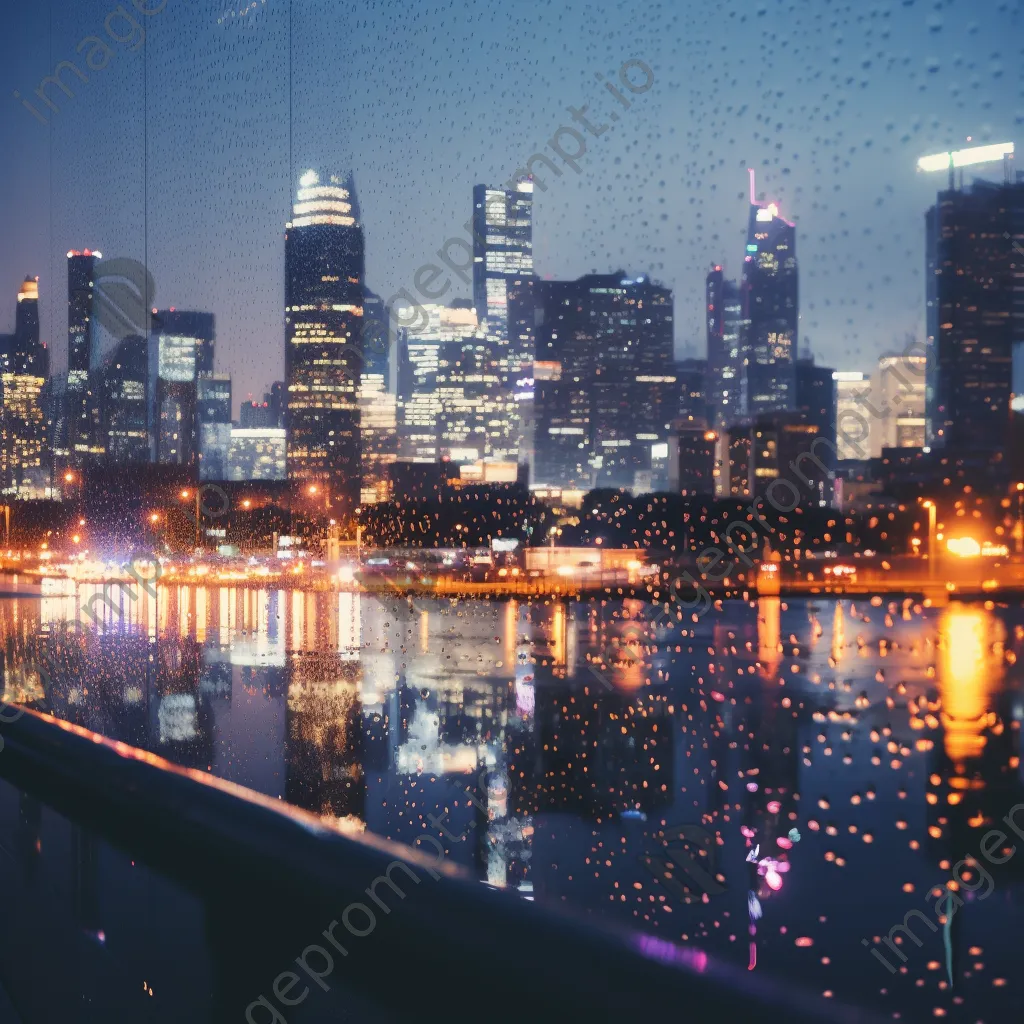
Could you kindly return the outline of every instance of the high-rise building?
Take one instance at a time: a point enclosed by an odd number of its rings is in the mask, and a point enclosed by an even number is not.
[[[743,376],[740,402],[745,414],[753,417],[765,412],[793,410],[795,401],[795,384],[794,373],[798,342],[798,272],[795,225],[781,218],[777,204],[763,205],[752,203],[750,207],[747,243],[742,284],[746,325],[742,346]]]
[[[741,498],[766,496],[791,505],[797,502],[816,502],[824,506],[832,500],[832,472],[822,450],[827,446],[816,443],[822,437],[818,424],[810,423],[801,412],[777,412],[765,414],[750,422],[734,425],[730,433],[729,453],[730,467],[730,497]],[[772,491],[778,480],[779,491]]]
[[[16,334],[0,334],[0,372],[4,371],[9,367],[16,340]]]
[[[668,489],[685,497],[700,496],[714,497],[716,490],[716,466],[718,434],[706,426],[685,420],[678,420],[673,426],[668,439]]]
[[[745,329],[743,293],[735,281],[726,279],[721,265],[715,265],[706,278],[707,380],[706,393],[710,425],[717,431],[725,430],[730,424],[747,414],[741,403],[741,387],[743,378],[742,347]]]
[[[361,453],[361,504],[372,504],[389,499],[390,468],[398,455],[397,397],[390,387],[390,323],[386,306],[379,296],[366,288],[364,295],[364,319],[368,334],[364,339],[363,358],[358,398],[360,411]]]
[[[1020,270],[1024,245],[1024,177],[1013,184],[992,184],[978,180],[970,188],[944,190],[926,216],[928,372],[927,411],[927,439],[930,446],[966,449],[1002,447],[1005,443],[1009,423],[1015,346],[1024,345],[1024,276]]]
[[[707,359],[687,358],[677,362],[673,368],[677,379],[676,397],[677,416],[694,423],[709,426],[712,418],[707,388],[710,375]]]
[[[274,426],[284,427],[287,404],[287,388],[284,381],[276,381],[271,386],[270,391],[264,394],[264,400],[271,410],[274,417]]]
[[[94,405],[90,373],[94,340],[94,285],[96,261],[103,258],[101,253],[88,250],[68,252],[68,337],[66,407],[54,442],[58,465],[80,468],[92,460],[98,452],[97,424],[94,415]]]
[[[16,325],[11,352],[11,364],[18,372],[33,373],[37,376],[45,378],[49,377],[49,352],[47,346],[40,338],[39,299],[39,277],[27,276],[19,290],[16,309]]]
[[[547,486],[584,489],[599,485],[643,490],[651,474],[653,449],[667,444],[671,422],[678,417],[682,403],[679,370],[673,358],[673,294],[642,275],[632,280],[620,272],[612,275],[587,275],[575,281],[539,281],[538,361],[544,368],[544,380],[538,391],[535,482]]]
[[[925,355],[905,353],[900,355],[885,355],[880,358],[872,383],[872,391],[875,407],[871,420],[871,457],[880,457],[884,448],[924,447],[926,443],[926,385],[927,359]]]
[[[25,499],[46,497],[51,494],[51,465],[48,453],[47,422],[43,407],[43,391],[49,367],[48,351],[39,338],[38,277],[27,277],[17,295],[16,330],[10,341],[0,373],[0,485],[5,496]]]
[[[215,330],[214,315],[209,313],[171,309],[153,314],[152,326],[157,363],[155,385],[155,424],[156,456],[159,464],[195,466],[199,457],[198,384],[201,375],[213,373]]]
[[[500,397],[498,372],[490,357],[490,351],[482,332],[477,331],[442,344],[439,350],[436,380],[440,410],[438,425],[438,451],[441,458],[460,466],[474,464],[493,454],[495,442],[500,442],[500,421],[504,407]]]
[[[397,307],[395,316],[398,323],[410,322],[410,326],[397,328],[398,356],[398,396],[402,458],[414,461],[436,461],[441,455],[440,435],[442,416],[441,396],[438,387],[438,374],[441,351],[446,344],[474,338],[478,335],[477,312],[468,302],[457,300],[449,305],[426,304],[419,307],[415,324],[410,307]],[[504,443],[505,434],[501,417],[505,407],[500,400],[500,380],[495,366],[493,392],[497,414],[493,419],[493,433],[485,439],[487,450],[484,456],[491,457]]]
[[[473,187],[473,237],[474,241],[473,300],[500,375],[502,398],[506,406],[503,421],[503,439],[490,456],[496,461],[518,461],[521,453],[533,445],[526,436],[525,423],[530,417],[522,405],[533,401],[533,361],[535,357],[535,316],[533,242],[533,182],[524,179],[511,190],[480,185]]]
[[[361,488],[360,416],[358,394],[363,361],[362,332],[364,313],[364,236],[352,177],[331,177],[324,183],[314,170],[303,174],[286,232],[285,254],[286,290],[286,383],[287,387],[288,475],[298,495],[327,493],[328,500],[342,516],[351,514],[360,502]]]
[[[232,392],[230,375],[204,372],[197,381],[197,419],[200,478],[204,480],[228,480],[228,464],[232,426]]]
[[[234,481],[283,481],[289,477],[287,454],[286,430],[279,428],[259,428],[245,429],[236,427],[231,430],[230,444],[227,463],[227,479]]]
[[[835,435],[838,412],[837,382],[833,368],[816,365],[813,355],[797,359],[795,370],[795,408],[806,420],[817,428],[817,437],[825,438],[830,442]],[[819,446],[820,457],[830,473],[835,474],[837,455],[827,446]]]
[[[137,335],[129,335],[120,341],[117,347],[100,371],[101,413],[103,444],[108,461],[114,464],[150,462],[151,453],[148,408],[148,383],[149,363],[147,339]]]
[[[837,455],[840,460],[860,460],[869,458],[873,413],[871,381],[867,374],[860,371],[832,371],[836,389],[836,416],[834,422],[834,430]]]
[[[239,427],[246,428],[285,427],[286,395],[284,382],[275,382],[269,392],[264,393],[262,402],[253,400],[243,402],[240,407]]]

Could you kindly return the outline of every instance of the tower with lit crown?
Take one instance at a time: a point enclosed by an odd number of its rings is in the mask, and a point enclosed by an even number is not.
[[[361,457],[359,391],[363,363],[362,342],[364,315],[364,238],[352,176],[322,180],[315,170],[303,174],[285,235],[286,423],[288,434],[288,475],[299,498],[318,507],[330,507],[343,517],[358,506],[361,484]]]
[[[777,204],[762,205],[755,202],[752,193],[742,285],[746,320],[742,351],[744,374],[741,389],[740,403],[746,415],[755,416],[768,412],[794,410],[796,401],[795,365],[798,348],[798,272],[795,225],[781,218]]]
[[[47,496],[50,477],[46,424],[42,403],[42,394],[49,368],[49,354],[39,335],[38,277],[28,276],[20,287],[17,299],[16,328],[0,378],[2,397],[0,404],[0,475],[4,495],[19,498],[41,498]]]

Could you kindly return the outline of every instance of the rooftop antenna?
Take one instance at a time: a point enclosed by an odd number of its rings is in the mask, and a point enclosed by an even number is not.
[[[754,168],[748,168],[750,193],[750,205],[757,205],[756,201],[755,178],[756,173]]]

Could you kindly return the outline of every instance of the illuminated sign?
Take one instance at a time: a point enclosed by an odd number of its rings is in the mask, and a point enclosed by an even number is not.
[[[920,158],[917,165],[918,170],[926,172],[940,171],[951,167],[956,168],[991,162],[997,162],[1008,156],[1013,157],[1015,150],[1014,143],[1010,142],[970,148],[957,151],[935,154]]]

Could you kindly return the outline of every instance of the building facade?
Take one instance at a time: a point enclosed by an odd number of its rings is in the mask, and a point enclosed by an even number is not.
[[[236,427],[231,429],[229,450],[227,462],[227,479],[238,482],[253,481],[282,481],[289,478],[286,431],[281,428],[257,428],[245,429]]]
[[[197,381],[197,420],[200,478],[204,480],[228,480],[228,464],[232,425],[232,391],[230,375],[204,372]]]
[[[872,395],[877,414],[872,421],[871,455],[876,458],[881,456],[883,449],[892,448],[924,447],[926,443],[926,387],[927,359],[924,354],[905,353],[900,355],[885,355],[880,358],[872,382]]]
[[[120,341],[116,349],[101,369],[101,417],[103,440],[107,460],[114,464],[150,462],[151,453],[147,399],[149,388],[149,356],[147,339],[138,335],[129,335]]]
[[[927,360],[927,439],[929,446],[971,449],[1005,445],[1009,425],[1014,349],[1024,343],[1024,276],[1020,271],[1024,241],[1024,178],[1016,182],[997,185],[977,180],[972,187],[942,191],[926,216]]]
[[[867,458],[870,454],[872,423],[875,418],[872,412],[872,390],[870,376],[860,371],[834,371],[832,376],[835,384],[837,408],[834,431],[837,454],[840,460],[855,460]]]
[[[49,497],[52,492],[52,462],[50,458],[46,418],[43,405],[43,392],[49,370],[49,354],[39,335],[39,290],[37,277],[27,277],[20,288],[17,297],[15,333],[10,338],[0,372],[0,483],[5,497],[27,499]]]
[[[451,406],[457,399],[448,383],[450,351],[447,345],[479,342],[485,367],[490,374],[491,393],[495,414],[479,442],[481,458],[494,456],[506,444],[505,412],[499,368],[493,354],[495,350],[480,329],[476,311],[468,302],[456,301],[449,305],[426,303],[416,310],[399,306],[396,311],[397,324],[410,323],[397,328],[398,356],[398,402],[400,422],[400,456],[411,461],[435,461],[442,457],[444,424],[452,411]],[[443,351],[448,352],[443,381],[439,381]],[[442,402],[450,403],[447,412]]]
[[[338,514],[349,517],[360,502],[361,489],[360,411],[358,397],[363,364],[362,333],[364,314],[364,239],[353,179],[333,176],[323,182],[314,170],[303,174],[286,232],[285,251],[286,285],[286,357],[288,472],[297,499],[324,494]]]
[[[535,356],[535,292],[533,250],[533,182],[524,179],[512,190],[476,185],[473,192],[473,301],[499,373],[504,411],[502,417],[502,437],[490,456],[496,461],[516,461],[532,444],[524,428],[531,415],[521,407],[533,401],[533,363]]]
[[[751,204],[749,214],[748,234],[742,282],[745,328],[742,346],[743,375],[740,404],[745,415],[756,416],[766,412],[789,411],[795,409],[795,364],[798,347],[798,302],[799,296],[795,225],[781,217],[777,205]]]
[[[673,357],[674,310],[672,293],[643,275],[630,279],[621,272],[609,275],[588,275],[575,281],[543,281],[538,284],[538,360],[545,379],[538,386],[536,406],[537,429],[535,482],[542,485],[584,490],[596,486],[650,489],[654,452],[666,446],[672,422],[679,416],[682,400],[679,368]],[[705,370],[703,363],[686,374],[688,391],[702,391]],[[701,382],[693,386],[694,372]]]
[[[741,387],[743,379],[742,347],[746,325],[742,290],[735,281],[727,280],[722,265],[715,265],[706,278],[707,400],[709,425],[717,431],[723,431],[733,422],[747,415],[741,403]]]
[[[91,370],[95,325],[94,309],[96,261],[102,258],[102,253],[86,250],[68,252],[68,325],[67,378],[65,392],[65,406],[54,437],[58,467],[79,470],[91,461],[97,452],[97,424],[94,417]]]
[[[165,465],[195,465],[199,460],[199,429],[198,384],[200,376],[213,373],[215,333],[214,314],[192,311],[166,310],[154,313],[152,318],[153,346],[156,357],[155,390],[153,415],[156,461]]]

